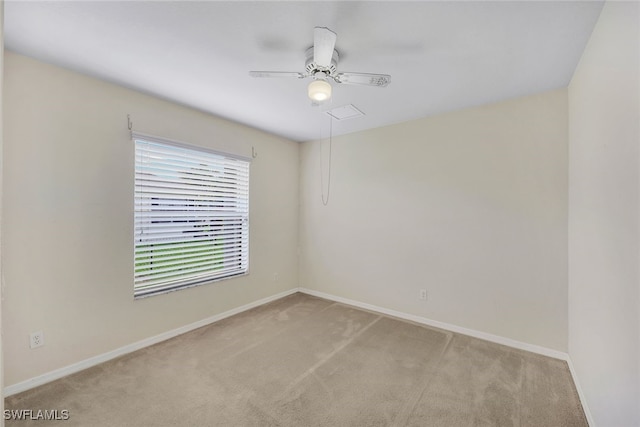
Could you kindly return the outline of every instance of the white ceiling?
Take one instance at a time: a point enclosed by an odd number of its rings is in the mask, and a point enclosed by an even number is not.
[[[126,2],[106,1],[5,1],[5,45],[10,50],[146,92],[297,141],[325,138],[330,118],[322,111],[352,103],[366,116],[333,123],[334,136],[567,86],[602,8],[602,1],[539,2],[513,1],[436,2],[358,1],[193,2],[179,1]],[[336,48],[341,56],[338,71],[381,73],[393,75],[387,88],[334,85],[332,103],[313,108],[306,94],[307,79],[255,79],[248,76],[248,70],[304,71],[305,50],[313,44],[313,27],[326,26],[338,34]]]

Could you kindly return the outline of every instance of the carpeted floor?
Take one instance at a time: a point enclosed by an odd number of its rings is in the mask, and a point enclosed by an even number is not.
[[[69,419],[65,421],[8,421],[6,425],[123,426],[545,426],[588,426],[567,366],[565,362],[449,332],[415,324],[302,294],[295,294],[84,371],[6,399],[6,409],[69,410]]]

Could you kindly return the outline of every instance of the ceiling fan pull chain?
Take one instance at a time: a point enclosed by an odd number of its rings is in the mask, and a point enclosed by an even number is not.
[[[329,138],[329,155],[328,168],[327,191],[326,199],[325,201],[324,188],[323,166],[322,146],[322,140],[320,143],[320,164],[321,186],[321,192],[322,202],[324,206],[328,205],[329,198],[331,185],[331,170],[332,148],[332,129],[333,117],[329,116],[330,117]]]

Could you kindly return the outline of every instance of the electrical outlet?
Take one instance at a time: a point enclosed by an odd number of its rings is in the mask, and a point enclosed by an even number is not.
[[[422,300],[427,300],[427,290],[425,289],[421,289],[419,292],[419,299]]]
[[[31,349],[39,347],[44,345],[44,336],[42,331],[38,331],[30,334],[30,347]]]

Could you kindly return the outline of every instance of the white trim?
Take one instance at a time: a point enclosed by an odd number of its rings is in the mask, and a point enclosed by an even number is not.
[[[566,360],[578,394],[581,403],[589,426],[592,427],[596,427],[595,422],[587,404],[586,396],[585,396],[580,384],[579,380],[570,356],[568,356]]]
[[[5,387],[4,392],[5,397],[25,391],[61,378],[105,362],[140,349],[150,346],[193,330],[256,307],[298,292],[297,287],[289,290],[258,300],[190,324],[124,346],[119,348],[46,373]]]
[[[300,287],[291,289],[241,306],[176,329],[133,343],[117,349],[38,376],[3,388],[5,397],[25,391],[83,370],[132,352],[155,344],[253,308],[298,292],[350,305],[364,309],[469,336],[558,359],[566,361],[568,366],[586,417],[590,427],[596,426],[587,404],[586,398],[581,388],[574,366],[568,354],[558,351],[475,330],[469,329],[451,324],[376,306],[310,289]]]
[[[582,390],[575,370],[570,357],[568,353],[563,352],[536,345],[526,343],[496,335],[426,318],[397,311],[337,296],[314,290],[300,287],[299,292],[318,297],[338,302],[387,315],[414,322],[481,339],[514,348],[527,351],[538,354],[565,361],[568,365],[570,373],[575,385],[585,416],[590,427],[597,427],[588,407],[586,397]]]
[[[504,337],[466,328],[451,324],[430,319],[369,304],[305,288],[300,288],[299,292],[338,302],[369,310],[410,321],[466,335],[518,349],[527,351],[562,360],[567,360],[568,354],[563,352],[536,345],[526,343]]]

